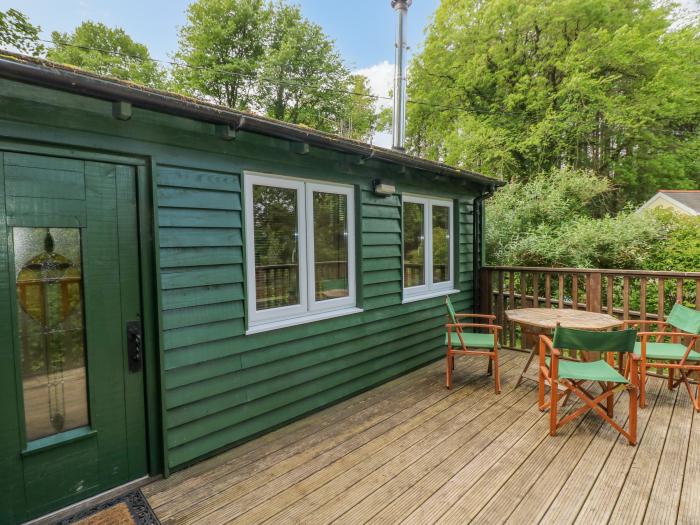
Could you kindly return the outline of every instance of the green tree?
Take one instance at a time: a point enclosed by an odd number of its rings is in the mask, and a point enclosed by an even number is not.
[[[377,113],[376,99],[372,97],[368,79],[362,75],[356,74],[351,76],[349,89],[353,94],[349,100],[347,106],[347,115],[340,131],[342,135],[358,140],[369,142],[374,132],[382,129],[380,118],[380,114]]]
[[[86,70],[152,87],[162,87],[165,82],[165,72],[151,57],[145,45],[137,43],[121,28],[111,28],[99,22],[85,21],[70,33],[53,32],[51,36],[54,47],[47,51],[47,58],[57,62],[73,65]]]
[[[271,7],[262,0],[198,0],[187,6],[187,24],[180,30],[179,49],[175,56],[180,65],[174,67],[175,87],[181,91],[213,100],[217,103],[236,109],[247,109],[251,106],[256,89],[255,78],[265,54],[269,27],[272,14]]]
[[[325,34],[320,26],[305,19],[298,6],[289,5],[280,0],[273,6],[273,15],[269,33],[269,44],[262,66],[257,102],[268,116],[297,124],[302,124],[325,131],[340,131],[353,99],[348,92],[351,87],[350,75],[332,41]]]
[[[661,187],[696,188],[700,182],[700,32],[697,20],[684,26],[677,24],[670,6],[650,0],[443,0],[429,29],[424,48],[411,63],[409,98],[430,103],[408,105],[409,148],[415,153],[480,170],[507,180],[525,180],[535,174],[565,167],[588,170],[614,181],[620,191],[611,208],[620,209],[627,200],[642,201]]]
[[[284,0],[269,2],[262,0],[197,0],[188,7],[187,23],[181,30],[174,77],[177,89],[186,93],[204,97],[232,108],[259,112],[274,118],[331,132],[341,133],[357,138],[367,138],[374,123],[374,106],[351,94],[355,88],[368,92],[366,84],[353,77],[345,66],[333,42],[318,25],[304,18],[299,7],[287,4]]]
[[[39,40],[39,36],[40,28],[31,24],[26,15],[15,9],[10,8],[6,11],[0,11],[0,48],[7,48],[14,49],[22,53],[37,56],[41,54],[44,49]]]

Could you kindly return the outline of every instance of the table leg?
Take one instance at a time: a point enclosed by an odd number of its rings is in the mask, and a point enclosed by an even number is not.
[[[533,360],[539,353],[539,335],[543,332],[539,331],[537,332],[523,331],[523,335],[525,338],[525,344],[530,342],[532,346],[526,363],[516,383],[516,387],[520,385],[524,379],[533,380],[531,381],[539,382],[539,374],[537,374],[537,378],[526,375],[527,372],[530,367]],[[569,389],[562,398],[562,406],[566,406],[570,398],[571,392]],[[559,385],[560,390],[566,390],[563,386]]]
[[[531,364],[533,359],[537,353],[537,345],[534,345],[531,350],[525,365],[520,375],[516,384],[516,387],[520,385],[523,379],[531,379],[525,375],[529,368]]]

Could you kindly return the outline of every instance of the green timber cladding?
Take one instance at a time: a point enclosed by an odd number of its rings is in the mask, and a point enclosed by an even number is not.
[[[322,321],[245,336],[244,279],[241,226],[240,174],[202,171],[166,166],[157,168],[163,332],[167,442],[169,463],[171,468],[251,436],[438,358],[442,352],[443,304],[442,297],[402,304],[401,267],[401,212],[399,196],[377,197],[371,192],[370,179],[326,172],[322,180],[352,180],[360,191],[358,285],[364,312]],[[458,305],[467,310],[473,302],[473,270],[470,202],[462,202],[459,208]],[[272,164],[266,171],[289,174]],[[437,187],[449,193],[449,186]],[[414,192],[425,188],[410,186]]]
[[[133,174],[138,213],[144,339],[148,468],[151,474],[179,468],[441,357],[444,311],[442,296],[402,303],[402,193],[450,198],[453,204],[454,287],[460,291],[451,297],[461,311],[473,308],[475,299],[473,206],[476,198],[490,191],[497,182],[479,175],[445,170],[444,166],[367,146],[367,153],[355,152],[359,144],[298,128],[282,130],[307,136],[311,148],[297,148],[289,138],[254,130],[241,124],[247,117],[202,105],[200,119],[192,102],[172,98],[168,103],[189,108],[186,117],[174,110],[124,105],[133,88],[117,82],[107,82],[124,97],[91,85],[95,77],[71,71],[60,71],[60,80],[42,78],[56,74],[41,63],[22,59],[37,74],[29,79],[14,70],[15,60],[0,58],[0,154],[42,156],[63,163],[103,162]],[[247,335],[243,175],[248,170],[309,180],[353,185],[355,193],[357,305],[363,312]],[[17,521],[47,510],[24,500],[19,463],[23,453],[14,433],[20,423],[0,431],[0,466],[13,474],[0,482],[0,508],[21,508],[6,521]],[[31,192],[49,192],[62,207],[79,194],[57,182],[55,190],[42,187],[35,171],[24,178],[3,181]],[[371,182],[378,178],[395,180],[398,193],[388,197],[376,196]],[[0,383],[4,393],[21,391],[19,375],[9,373]],[[0,362],[5,370],[15,370],[18,350],[2,349]],[[221,124],[239,118],[234,141],[222,139]],[[43,207],[27,208],[27,224],[42,226]],[[4,404],[4,419],[18,421],[21,408]],[[0,260],[9,265],[5,241],[0,244]],[[10,287],[3,287],[3,303],[12,302]],[[114,110],[128,108],[129,119]]]

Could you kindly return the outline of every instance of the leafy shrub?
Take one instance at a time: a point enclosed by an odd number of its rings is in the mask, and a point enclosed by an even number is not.
[[[654,215],[668,233],[664,240],[654,249],[645,265],[645,269],[664,271],[677,271],[700,272],[700,217],[690,217],[664,210],[654,211]]]
[[[614,216],[603,214],[605,201],[614,190],[609,180],[588,172],[563,169],[537,176],[525,183],[512,183],[498,191],[487,203],[486,251],[489,263],[499,265],[598,268],[645,268],[650,255],[666,237],[672,225],[672,220],[663,221],[650,213],[639,214],[628,208]]]

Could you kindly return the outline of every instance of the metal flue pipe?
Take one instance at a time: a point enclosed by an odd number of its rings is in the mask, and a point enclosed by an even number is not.
[[[403,151],[405,147],[406,98],[406,57],[408,48],[406,39],[407,29],[407,17],[408,9],[412,4],[412,0],[391,0],[391,6],[396,12],[397,21],[396,30],[396,42],[394,92],[393,126],[393,149]]]

